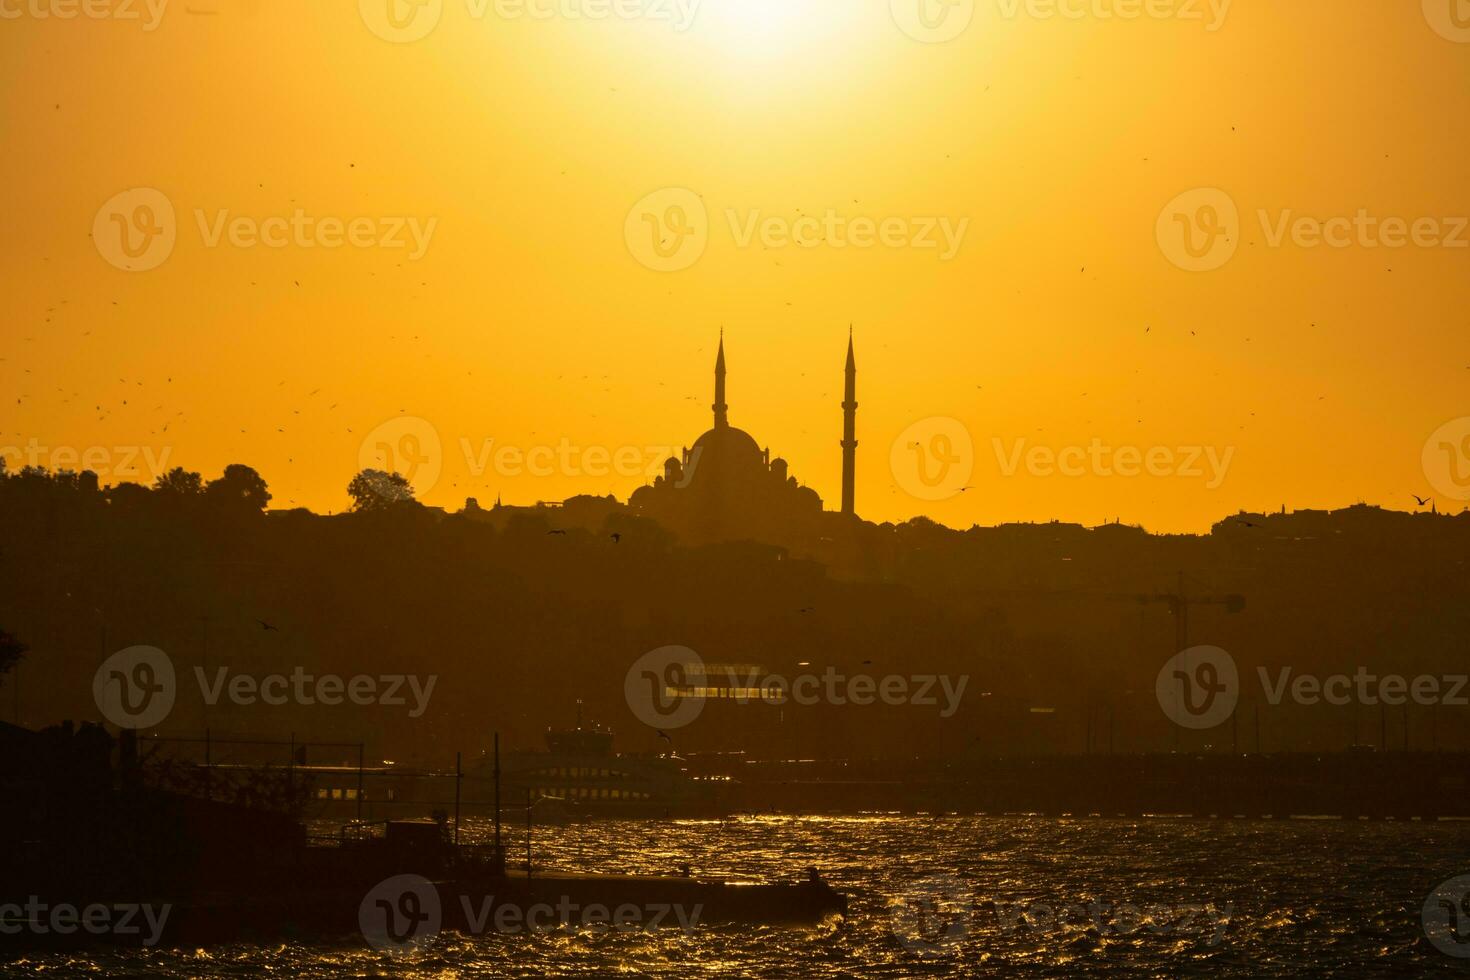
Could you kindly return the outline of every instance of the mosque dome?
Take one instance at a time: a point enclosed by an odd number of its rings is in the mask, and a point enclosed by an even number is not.
[[[698,437],[691,449],[691,465],[695,466],[716,461],[723,467],[740,467],[746,465],[765,467],[765,454],[754,438],[741,429],[725,425],[714,427]]]

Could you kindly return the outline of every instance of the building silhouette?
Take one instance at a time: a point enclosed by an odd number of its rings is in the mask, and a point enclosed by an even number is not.
[[[712,427],[664,464],[664,473],[650,485],[637,489],[630,498],[629,507],[657,520],[690,539],[707,541],[765,537],[772,540],[789,540],[812,532],[822,519],[823,501],[814,489],[802,485],[790,472],[786,459],[775,457],[747,432],[730,424],[726,399],[726,358],[721,334],[715,366]],[[844,410],[842,513],[855,514],[855,359],[851,335],[847,353]]]
[[[854,515],[855,493],[855,452],[857,444],[855,433],[855,421],[857,405],[855,389],[856,385],[856,370],[852,334],[850,329],[845,374],[845,392],[842,407],[844,411],[843,460],[841,513],[850,516]]]

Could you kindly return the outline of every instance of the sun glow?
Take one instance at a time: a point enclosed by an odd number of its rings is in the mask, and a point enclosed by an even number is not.
[[[794,0],[704,0],[695,18],[696,28],[713,39],[718,46],[741,57],[780,57],[816,42],[833,29],[833,22],[841,19],[822,9],[822,5]]]

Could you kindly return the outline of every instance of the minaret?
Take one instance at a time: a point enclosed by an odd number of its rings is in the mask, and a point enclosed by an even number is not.
[[[845,397],[842,406],[844,413],[844,436],[841,444],[843,452],[842,491],[841,512],[846,515],[854,515],[855,479],[855,451],[857,444],[855,433],[855,414],[857,407],[855,391],[856,370],[851,326],[845,371]]]
[[[715,369],[715,390],[714,403],[712,407],[714,415],[714,427],[721,428],[728,426],[727,415],[727,406],[725,402],[725,380],[726,374],[725,357],[723,347],[723,331],[721,328],[719,347]]]

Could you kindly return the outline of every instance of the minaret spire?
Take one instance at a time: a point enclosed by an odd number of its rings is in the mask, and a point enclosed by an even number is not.
[[[841,444],[843,452],[841,513],[852,516],[855,512],[855,451],[857,444],[855,433],[855,416],[857,405],[855,392],[856,374],[852,329],[850,324],[849,341],[845,370],[845,394],[842,406],[844,413],[844,434]]]
[[[715,368],[715,390],[714,403],[712,407],[714,415],[714,427],[721,428],[728,426],[727,415],[727,406],[725,400],[725,383],[726,373],[725,356],[723,346],[723,328],[721,328],[719,346]]]

